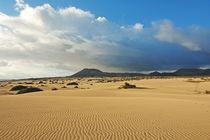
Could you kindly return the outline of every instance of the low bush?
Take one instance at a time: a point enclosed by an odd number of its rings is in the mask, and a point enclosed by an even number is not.
[[[207,91],[206,89],[205,94],[210,94],[210,91],[208,89]]]
[[[44,84],[44,82],[43,81],[39,81],[38,85],[39,84]]]
[[[21,90],[27,88],[27,86],[18,85],[18,86],[13,87],[9,90],[12,91],[16,91]]]
[[[44,91],[42,89],[34,87],[28,87],[24,89],[22,89],[16,94],[20,94],[33,92],[37,92]]]
[[[126,82],[123,86],[120,87],[121,90],[122,88],[125,89],[132,88],[136,88],[136,85],[132,85]]]
[[[25,82],[25,84],[33,84],[33,82]]]
[[[68,83],[67,85],[78,85],[78,83],[74,82],[70,82],[72,83]]]
[[[76,88],[78,88],[78,86],[73,87]]]
[[[59,90],[56,88],[52,88],[52,90]]]

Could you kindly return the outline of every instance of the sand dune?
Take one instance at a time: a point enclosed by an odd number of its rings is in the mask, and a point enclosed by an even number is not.
[[[0,139],[8,140],[15,139],[29,139],[34,140],[41,139],[45,140],[58,139],[143,139],[154,140],[175,139],[210,140],[210,96],[203,94],[203,91],[208,89],[209,82],[201,82],[198,86],[194,83],[185,81],[188,79],[152,79],[146,80],[130,81],[138,86],[147,87],[146,89],[136,89],[120,90],[116,88],[124,82],[112,83],[96,83],[92,86],[86,82],[81,82],[79,89],[68,88],[55,91],[51,91],[49,87],[45,87],[45,91],[37,93],[32,93],[21,95],[8,95],[0,96]],[[59,87],[61,85],[52,85]]]

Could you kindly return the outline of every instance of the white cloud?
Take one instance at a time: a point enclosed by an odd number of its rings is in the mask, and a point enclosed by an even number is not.
[[[88,11],[84,11],[80,9],[78,9],[74,7],[68,7],[70,8],[61,9],[60,8],[59,13],[64,16],[68,16],[71,15],[72,16],[73,15],[83,17],[87,17],[85,16],[92,18],[95,16]]]
[[[184,33],[185,32],[180,29],[174,27],[171,21],[167,20],[163,20],[162,24],[155,25],[158,26],[158,32],[155,36],[155,38],[160,39],[158,40],[165,41],[171,43],[176,43],[183,46],[188,48],[189,49],[194,51],[198,51],[202,49],[200,48],[199,44],[197,44],[196,40],[189,35]]]
[[[179,60],[170,64],[162,57],[167,54],[170,50],[162,50],[173,48],[174,44],[180,47],[189,49],[188,55],[192,57],[190,50],[203,52],[204,56],[210,49],[206,47],[209,43],[208,38],[210,31],[204,31],[197,27],[191,27],[193,28],[190,33],[188,30],[175,28],[171,22],[165,21],[159,23],[157,22],[150,28],[143,28],[143,24],[137,23],[134,25],[123,26],[111,23],[104,17],[96,17],[91,12],[72,7],[56,10],[48,4],[45,4],[41,6],[33,7],[26,4],[21,0],[17,0],[16,6],[20,9],[18,16],[9,16],[0,12],[0,65],[4,65],[9,64],[6,69],[0,68],[1,76],[12,78],[17,77],[30,77],[67,75],[74,71],[87,67],[100,68],[104,70],[116,70],[123,71],[132,70],[136,71],[143,70],[150,70],[156,68],[160,70],[162,66],[169,65],[183,65],[193,62],[189,57],[185,58],[188,62],[182,62]],[[200,66],[200,61],[206,64],[209,59],[205,57],[202,59],[196,60]],[[175,60],[174,56],[168,56],[168,59]],[[177,53],[183,54],[178,49]],[[201,37],[197,39],[197,34]],[[166,48],[162,47],[166,44]]]
[[[15,10],[19,11],[20,10],[29,6],[23,2],[25,1],[21,0],[16,0],[16,5],[14,6],[16,6]]]
[[[4,61],[0,61],[0,67],[4,67],[9,66],[8,62]]]
[[[108,20],[104,17],[99,17],[98,16],[97,21],[102,22],[106,22]]]
[[[141,31],[143,28],[143,24],[137,23],[132,27],[136,30]]]

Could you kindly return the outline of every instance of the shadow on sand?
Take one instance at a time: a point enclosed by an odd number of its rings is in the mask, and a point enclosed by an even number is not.
[[[141,87],[137,87],[135,88],[132,89],[155,89],[153,88]]]

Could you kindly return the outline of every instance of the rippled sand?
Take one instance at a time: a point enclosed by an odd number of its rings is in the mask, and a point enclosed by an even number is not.
[[[45,87],[43,92],[20,95],[4,95],[0,96],[0,139],[5,140],[17,140],[30,139],[35,140],[40,139],[44,140],[61,139],[142,139],[155,140],[159,139],[176,140],[188,139],[197,140],[210,140],[210,95],[203,94],[205,90],[210,90],[209,81],[199,83],[193,82],[186,82],[187,79],[179,78],[174,79],[154,79],[133,81],[129,81],[129,83],[135,84],[139,87],[144,87],[144,89],[119,89],[117,88],[125,82],[109,83],[94,83],[91,85],[87,82],[81,82],[78,89],[70,88],[64,89],[58,88],[62,85],[56,85]],[[57,86],[58,90],[53,92],[49,89],[54,86]]]

